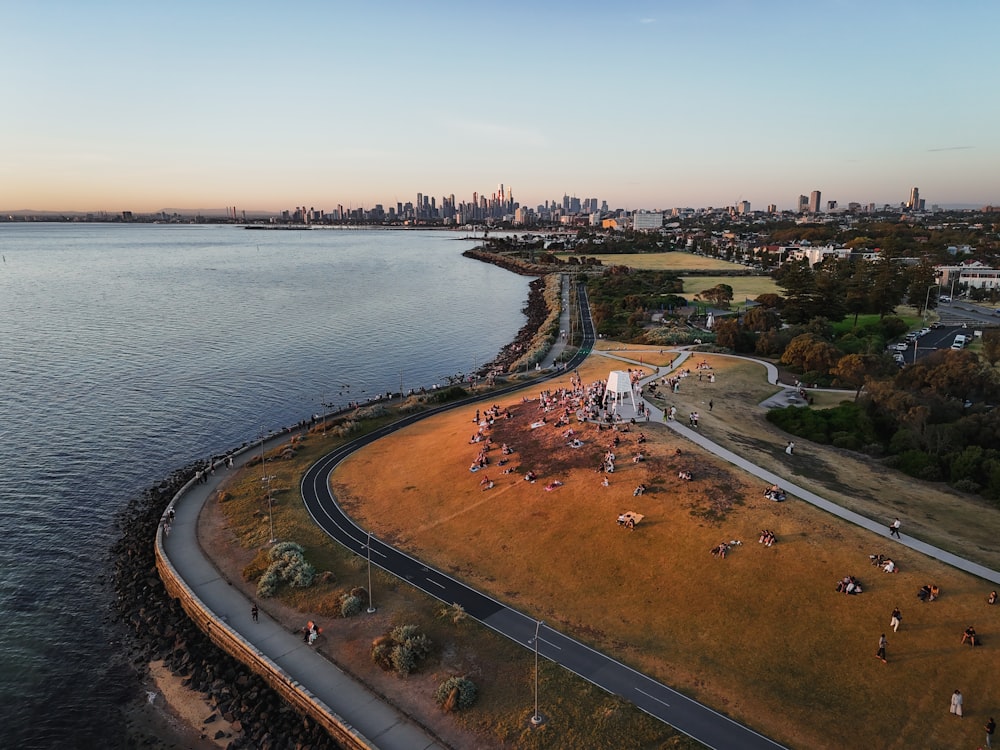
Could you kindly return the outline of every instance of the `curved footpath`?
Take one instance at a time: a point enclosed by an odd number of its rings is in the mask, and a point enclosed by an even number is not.
[[[472,617],[530,649],[537,647],[539,655],[554,661],[712,748],[781,748],[777,743],[602,654],[376,540],[343,514],[329,490],[329,474],[349,453],[420,418],[481,400],[478,396],[409,417],[328,454],[308,470],[302,481],[303,500],[316,521],[331,537],[363,557],[371,553],[373,563],[447,604],[460,603]],[[203,553],[197,541],[197,519],[201,508],[227,471],[222,470],[205,484],[190,484],[173,502],[176,514],[170,536],[156,535],[165,560],[205,610],[213,613],[217,624],[273,668],[289,687],[308,697],[314,706],[338,718],[357,747],[409,750],[446,747],[416,723],[385,703],[262,612],[259,623],[251,622],[250,601],[224,578]],[[788,493],[881,536],[888,536],[886,526],[848,510],[751,463],[678,422],[668,420],[667,426],[687,439],[768,483],[782,485]],[[1000,584],[1000,573],[905,535],[899,543],[990,581]],[[583,289],[578,290],[584,314],[584,344],[568,368],[574,367],[589,355],[595,337]],[[672,364],[642,381],[649,382],[680,366],[690,354],[683,349]],[[564,347],[560,341],[542,364],[549,369]],[[598,354],[640,366],[649,366],[610,352]],[[777,371],[767,363],[751,359],[768,368],[768,382],[777,383]],[[259,445],[235,458],[240,466],[254,455]],[[646,402],[652,418],[662,421],[664,413]],[[484,396],[490,398],[525,387],[520,384]],[[564,285],[563,331],[568,328],[566,289]]]

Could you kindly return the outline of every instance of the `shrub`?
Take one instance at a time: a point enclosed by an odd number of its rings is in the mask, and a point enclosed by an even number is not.
[[[427,656],[430,652],[432,644],[429,638],[420,632],[418,627],[414,625],[402,625],[394,628],[388,634],[378,637],[373,643],[371,655],[374,662],[386,671],[395,670],[400,677],[415,671],[419,662]]]
[[[435,693],[436,702],[447,712],[470,708],[475,703],[477,696],[477,689],[475,684],[466,677],[452,676],[440,684]]]
[[[960,480],[953,482],[952,485],[955,489],[960,491],[974,494],[980,492],[982,486],[978,483],[970,479],[960,479]]]
[[[362,612],[362,603],[359,598],[348,594],[341,597],[340,615],[345,618],[356,616]]]
[[[433,400],[438,403],[444,403],[466,397],[468,394],[464,389],[459,386],[455,385],[448,388],[439,390],[434,393]]]
[[[260,598],[267,598],[273,596],[283,582],[300,589],[312,585],[315,578],[315,568],[305,561],[303,547],[293,542],[280,542],[270,549],[268,554],[271,563],[261,577],[258,583],[257,593]]]

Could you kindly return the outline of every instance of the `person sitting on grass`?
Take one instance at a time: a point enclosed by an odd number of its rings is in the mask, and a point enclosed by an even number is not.
[[[647,487],[643,484],[640,484],[634,489],[633,493],[633,497],[643,495]]]
[[[891,573],[898,572],[896,565],[892,559],[887,559],[882,566],[883,570],[887,573]]]
[[[970,626],[965,629],[963,634],[961,643],[964,644],[968,641],[972,647],[979,645],[974,627]]]
[[[711,554],[721,559],[725,558],[728,551],[729,547],[728,543],[724,542],[711,549]]]
[[[538,476],[533,471],[529,470],[529,471],[525,473],[524,478],[525,481],[534,482]]]
[[[996,603],[998,597],[998,593],[994,590],[989,594],[987,601],[988,605],[992,605]]]

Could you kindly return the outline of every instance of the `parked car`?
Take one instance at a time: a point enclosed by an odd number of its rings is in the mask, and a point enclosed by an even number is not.
[[[942,303],[950,303],[953,299],[949,296],[945,295],[940,297],[939,296],[938,301]]]
[[[932,322],[931,327],[933,329],[937,329],[943,326],[943,322],[937,321],[933,323]]]
[[[893,351],[905,351],[909,349],[909,344],[902,342],[891,344],[888,348]]]

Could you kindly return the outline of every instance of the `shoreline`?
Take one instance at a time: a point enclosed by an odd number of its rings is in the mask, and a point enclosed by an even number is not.
[[[204,650],[213,651],[213,661],[232,660],[197,629],[180,607],[168,598],[157,575],[158,591],[149,592],[148,571],[156,565],[144,566],[144,558],[153,556],[153,545],[149,540],[154,537],[164,510],[187,478],[205,467],[198,463],[177,471],[133,501],[121,514],[122,536],[112,548],[118,597],[116,617],[129,629],[129,648],[140,655],[133,660],[140,689],[139,694],[122,709],[130,742],[152,748],[202,750],[254,744],[250,736],[255,717],[244,717],[244,721],[223,709],[219,692],[210,691],[205,680],[198,687],[191,670],[190,651],[199,651],[205,664]],[[533,279],[524,311],[527,321],[514,337],[479,373],[503,372],[517,359],[539,331],[550,311],[544,297],[545,278]],[[246,673],[231,680],[221,677],[214,682],[228,682],[224,690],[237,690],[236,682],[249,680],[261,681],[240,662],[233,660]],[[337,747],[337,743],[324,732],[322,737]],[[297,717],[300,725],[303,717],[295,711],[286,712]],[[231,677],[234,669],[218,669]],[[272,721],[266,729],[272,732],[277,730]],[[325,746],[314,737],[315,748]],[[263,683],[252,688],[271,689]],[[187,664],[188,677],[181,676]],[[156,597],[163,599],[155,603],[150,600]]]

